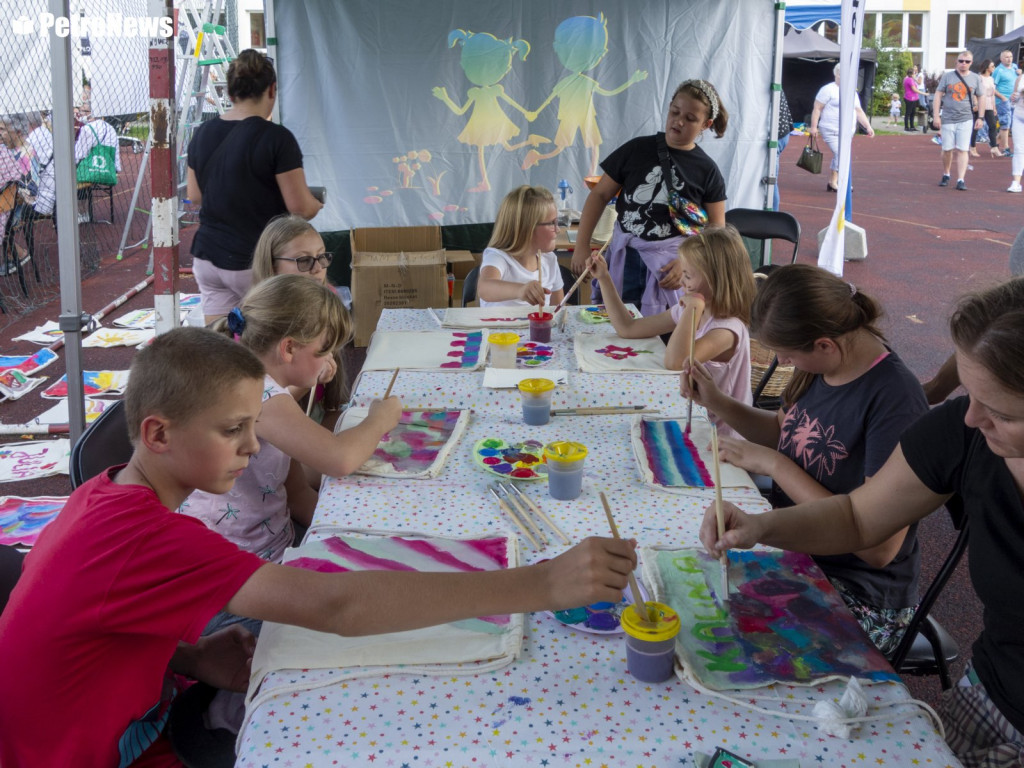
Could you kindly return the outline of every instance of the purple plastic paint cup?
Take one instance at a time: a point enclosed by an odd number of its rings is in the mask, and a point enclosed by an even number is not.
[[[646,605],[649,612],[654,612],[658,617],[656,622],[649,621],[647,617],[638,616],[635,605],[628,606],[621,614],[621,625],[625,633],[627,650],[627,668],[630,674],[641,681],[655,683],[666,681],[673,676],[674,666],[675,639],[680,629],[680,623],[678,615],[669,605],[648,601]]]
[[[544,451],[548,472],[549,493],[552,498],[560,500],[570,500],[578,498],[581,494],[584,462],[588,452],[587,448],[579,443],[558,440],[545,446]]]
[[[528,318],[530,325],[530,340],[534,342],[543,343],[550,343],[554,314],[546,312],[535,312],[529,314]]]

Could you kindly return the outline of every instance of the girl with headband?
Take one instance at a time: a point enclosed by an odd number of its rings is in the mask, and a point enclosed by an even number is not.
[[[612,281],[624,302],[637,304],[645,316],[660,313],[678,304],[682,291],[682,269],[677,253],[682,237],[695,233],[705,224],[725,225],[725,181],[715,162],[698,145],[708,128],[720,139],[727,129],[728,115],[715,88],[705,80],[686,80],[676,90],[670,102],[664,132],[635,138],[618,148],[600,164],[604,174],[591,191],[582,210],[572,268],[577,275],[583,271],[590,256],[592,233],[604,208],[616,197],[617,221],[607,253],[608,266]]]

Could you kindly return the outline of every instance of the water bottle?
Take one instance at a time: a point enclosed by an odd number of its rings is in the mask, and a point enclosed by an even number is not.
[[[565,179],[561,179],[558,183],[559,196],[558,209],[558,225],[562,228],[567,228],[571,225],[573,216],[572,199],[573,189]]]

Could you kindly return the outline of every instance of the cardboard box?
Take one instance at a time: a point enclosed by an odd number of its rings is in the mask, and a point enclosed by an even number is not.
[[[446,307],[448,303],[448,264],[473,260],[469,251],[445,251],[441,246],[441,230],[436,226],[370,229],[352,230],[352,278],[351,283],[356,346],[366,346],[376,326],[383,308],[413,308]]]

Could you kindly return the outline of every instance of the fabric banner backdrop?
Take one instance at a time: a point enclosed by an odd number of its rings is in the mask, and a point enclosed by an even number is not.
[[[840,113],[838,193],[836,197],[836,206],[819,252],[818,265],[842,277],[844,269],[845,241],[845,227],[849,188],[852,139],[857,129],[856,121],[851,113],[855,110],[865,0],[843,0],[840,33]]]
[[[706,131],[700,144],[718,164],[727,182],[729,207],[764,208],[774,47],[775,4],[769,0],[740,0],[725,3],[661,0],[601,4],[590,0],[512,0],[500,4],[458,0],[437,4],[413,0],[321,2],[274,0],[281,121],[300,141],[308,183],[328,188],[326,207],[313,223],[321,232],[358,227],[491,222],[505,193],[522,183],[544,186],[556,193],[559,179],[566,179],[574,191],[572,206],[579,211],[586,195],[583,177],[600,173],[598,162],[630,138],[663,130],[669,100],[678,84],[688,78],[705,78],[715,85],[731,118],[724,139]]]

